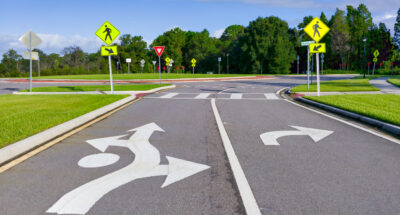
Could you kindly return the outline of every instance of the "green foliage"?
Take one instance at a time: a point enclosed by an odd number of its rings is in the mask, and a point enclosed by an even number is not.
[[[346,80],[338,80],[321,82],[320,84],[320,88],[321,92],[340,92],[361,91],[379,91],[379,89],[374,87],[369,83],[369,79],[348,79]],[[316,83],[312,83],[314,84],[310,85],[309,89],[307,89],[307,85],[300,85],[292,89],[292,92],[315,92],[317,91],[317,87]]]

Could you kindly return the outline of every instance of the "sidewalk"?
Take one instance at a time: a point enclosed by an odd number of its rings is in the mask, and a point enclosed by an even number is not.
[[[393,85],[386,80],[390,77],[382,77],[384,78],[373,79],[369,81],[370,84],[375,87],[380,89],[380,91],[363,91],[343,92],[320,92],[320,95],[334,95],[355,94],[395,94],[400,95],[400,88]],[[317,96],[317,92],[296,92],[295,94],[298,96]]]

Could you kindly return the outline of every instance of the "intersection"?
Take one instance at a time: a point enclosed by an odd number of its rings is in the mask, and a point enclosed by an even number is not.
[[[148,95],[101,121],[63,140],[57,144],[0,174],[0,201],[6,206],[0,208],[0,214],[105,214],[395,214],[399,213],[400,161],[398,155],[400,149],[398,140],[369,128],[339,117],[302,106],[281,96],[278,92],[285,88],[304,83],[305,77],[282,77],[264,80],[244,80],[225,82],[178,83],[175,89]],[[103,194],[84,210],[71,211],[58,209],[71,203],[76,196],[65,200],[57,210],[53,207],[61,197],[85,184],[140,162],[131,174],[138,175],[143,171],[153,170],[157,172],[142,176],[113,187]],[[100,146],[92,141],[114,136],[118,141],[125,142],[132,138],[133,152],[120,143],[115,142]],[[167,186],[163,186],[175,170],[182,176],[173,180]],[[143,136],[138,133],[143,126],[155,130]],[[185,164],[167,168],[174,159],[183,160]],[[103,156],[99,164],[94,155],[103,153],[114,156]],[[271,143],[271,137],[261,138],[275,133],[277,144]],[[99,188],[88,193],[89,198],[99,194]],[[83,206],[85,201],[78,201],[75,209]],[[145,140],[147,149],[138,147]],[[329,80],[343,77],[321,77]],[[230,143],[233,152],[226,148]],[[320,131],[326,132],[321,137]]]

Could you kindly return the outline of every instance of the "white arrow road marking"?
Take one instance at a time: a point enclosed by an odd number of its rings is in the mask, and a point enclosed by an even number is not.
[[[87,168],[93,168],[102,167],[113,164],[119,160],[119,155],[108,153],[100,153],[98,154],[94,154],[86,156],[79,160],[78,164],[80,167]]]
[[[62,197],[51,207],[47,211],[48,213],[67,214],[84,214],[88,212],[93,205],[107,193],[119,187],[136,179],[155,176],[168,175],[162,187],[166,186],[209,168],[208,166],[167,156],[169,163],[168,165],[160,165],[160,154],[157,148],[150,144],[149,139],[154,131],[164,132],[164,130],[154,123],[145,125],[129,131],[137,131],[127,140],[116,139],[127,135],[90,140],[86,142],[103,152],[110,146],[116,146],[125,147],[132,151],[135,155],[135,160],[130,164],[123,168],[104,176],[89,182],[69,192]]]
[[[295,126],[289,126],[294,128],[298,130],[290,131],[277,131],[267,132],[260,135],[260,137],[265,145],[280,145],[277,139],[281,137],[287,136],[298,135],[306,135],[310,136],[313,140],[315,142],[317,142],[328,136],[333,133],[333,131],[325,130]]]

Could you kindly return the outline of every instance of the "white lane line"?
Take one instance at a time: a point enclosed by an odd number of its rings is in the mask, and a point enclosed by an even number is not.
[[[240,93],[232,93],[230,97],[230,99],[242,99],[242,94]]]
[[[278,96],[274,93],[267,93],[263,95],[267,98],[265,99],[272,100],[279,99],[279,97],[276,97]]]
[[[386,136],[374,131],[368,129],[357,125],[346,121],[335,117],[318,111],[301,105],[286,99],[283,99],[286,101],[300,107],[327,117],[338,121],[351,126],[359,129],[369,133],[385,139],[391,141],[395,143],[400,144],[400,140]]]
[[[215,99],[211,99],[211,103],[214,114],[224,147],[236,182],[247,214],[250,215],[261,215],[261,212],[250,186],[247,180],[243,170],[233,148],[220,116],[216,104]]]
[[[203,99],[208,98],[208,96],[212,93],[201,93],[194,98],[196,99]]]
[[[158,98],[171,98],[179,94],[180,93],[169,93],[167,94],[166,94]]]

